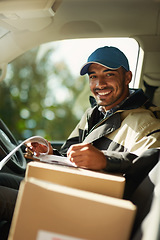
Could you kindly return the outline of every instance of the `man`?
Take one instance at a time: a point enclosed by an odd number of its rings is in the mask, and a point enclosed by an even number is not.
[[[62,147],[60,152],[50,147],[50,154],[60,154],[66,156],[79,167],[95,170],[103,170],[107,172],[118,172],[123,173],[130,179],[136,176],[137,170],[142,168],[140,159],[144,152],[150,148],[156,148],[160,146],[160,122],[155,115],[157,109],[149,104],[148,100],[142,90],[129,90],[129,84],[132,78],[132,74],[130,70],[127,58],[120,50],[114,47],[106,47],[108,46],[97,49],[90,55],[87,62],[82,68],[80,73],[81,75],[88,74],[91,91],[94,97],[90,97],[91,107],[86,112],[77,126],[73,131],[66,142]],[[11,221],[19,185],[21,179],[14,178],[15,180],[13,185],[13,179],[9,180],[9,176],[4,176],[0,175],[0,219],[3,220]],[[33,143],[29,150],[36,152],[37,155],[44,150],[42,145]],[[156,164],[157,160],[150,161],[149,154],[145,157],[147,164],[145,174]],[[140,170],[140,175],[142,180],[143,173]],[[158,156],[158,151],[154,152],[155,156]],[[2,198],[2,195],[5,196],[5,202]]]
[[[82,167],[94,170],[102,170],[114,172],[120,172],[125,173],[133,164],[133,160],[142,154],[146,150],[150,148],[156,148],[160,146],[160,120],[155,117],[159,110],[158,108],[151,105],[141,89],[135,90],[129,88],[129,84],[132,78],[132,74],[130,70],[128,61],[125,55],[118,49],[114,47],[107,47],[98,48],[90,55],[87,62],[82,68],[80,73],[81,75],[88,74],[90,87],[92,93],[95,98],[91,97],[92,107],[88,109],[77,126],[61,149],[59,154],[67,155],[70,160],[75,163],[78,167]],[[32,149],[38,154],[39,150],[33,144]],[[53,150],[51,149],[51,155]],[[43,148],[41,150],[43,153]]]

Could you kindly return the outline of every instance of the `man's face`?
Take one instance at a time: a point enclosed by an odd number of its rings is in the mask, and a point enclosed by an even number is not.
[[[89,78],[90,88],[98,104],[98,105],[103,106],[105,110],[108,110],[112,108],[118,104],[127,97],[129,93],[128,89],[128,85],[131,80],[132,76],[132,75],[131,71],[125,72],[122,67],[118,68],[119,69],[113,70],[109,69],[99,64],[94,63],[90,65],[88,72]]]

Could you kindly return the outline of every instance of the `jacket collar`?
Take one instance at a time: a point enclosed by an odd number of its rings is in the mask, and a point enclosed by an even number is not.
[[[150,100],[145,96],[145,95],[142,89],[130,89],[132,92],[130,96],[128,97],[118,105],[110,110],[110,111],[115,112],[117,110],[126,110],[135,109],[142,106],[143,105],[148,101]],[[94,97],[92,96],[90,96],[90,103],[92,108],[96,106],[97,107],[98,107],[97,103]]]
[[[104,116],[104,118],[97,123],[90,131],[88,135],[85,139],[84,142],[92,142],[101,137],[105,136],[105,135],[110,133],[119,128],[121,123],[121,119],[119,113],[119,112],[123,112],[125,110],[135,109],[145,104],[148,100],[143,91],[144,90],[139,89],[138,90],[134,90],[134,92],[117,107],[111,110],[110,114],[108,116]],[[90,97],[90,101],[92,105],[92,109],[89,110],[88,114],[88,118],[93,117],[95,117],[95,113],[97,112],[98,108],[98,106],[95,99],[92,97]]]

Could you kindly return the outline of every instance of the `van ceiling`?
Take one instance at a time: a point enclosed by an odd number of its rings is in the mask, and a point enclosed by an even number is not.
[[[106,37],[130,37],[136,39],[144,51],[144,60],[142,73],[146,76],[148,83],[150,79],[155,81],[160,80],[160,70],[159,66],[160,60],[160,0],[33,0],[0,0],[0,65],[11,62],[14,59],[29,49],[42,43],[64,39]]]

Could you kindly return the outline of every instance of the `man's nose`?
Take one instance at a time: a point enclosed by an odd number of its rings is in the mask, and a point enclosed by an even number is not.
[[[99,77],[96,85],[100,87],[106,86],[107,84],[107,82],[106,82],[104,77]]]

